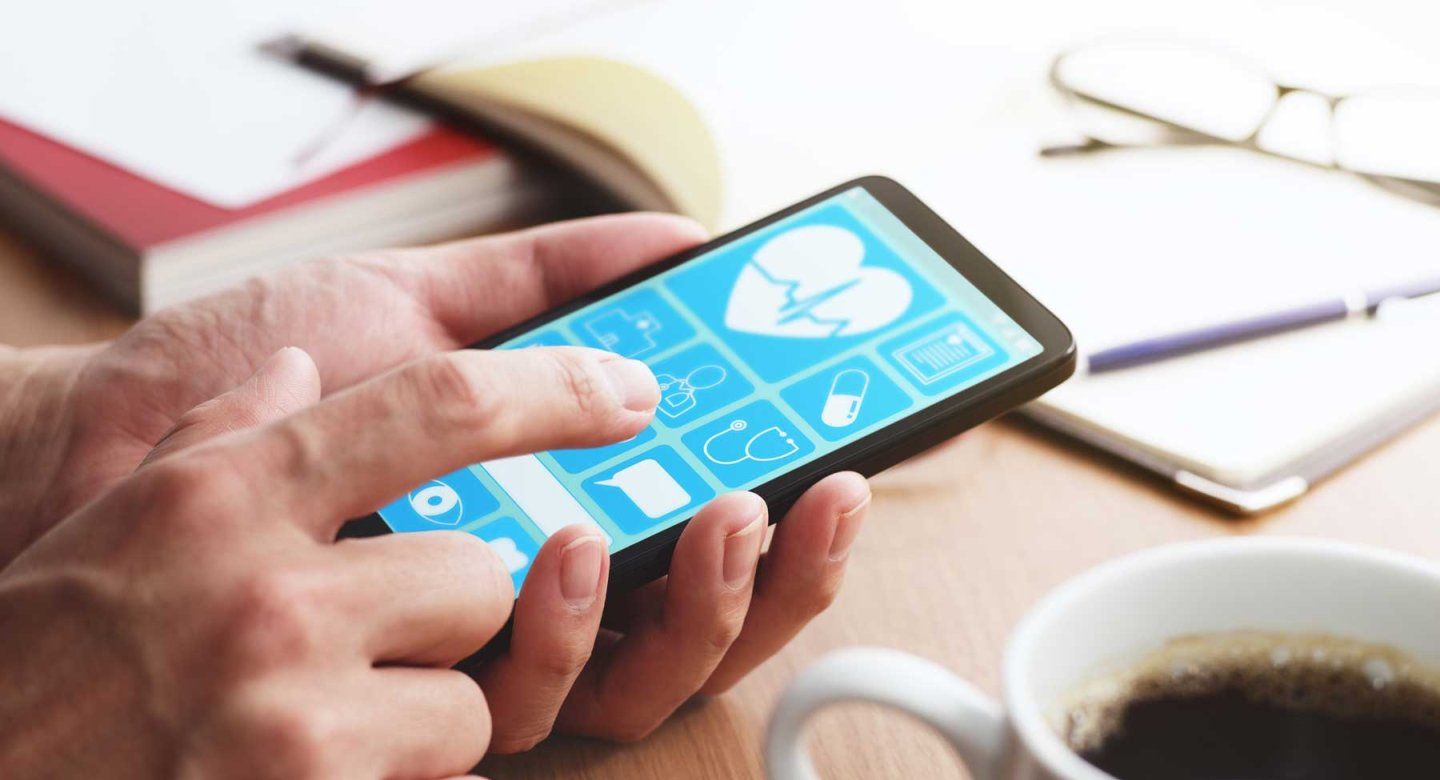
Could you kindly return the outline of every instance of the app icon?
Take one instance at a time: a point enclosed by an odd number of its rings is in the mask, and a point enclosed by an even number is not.
[[[411,491],[408,495],[409,506],[416,514],[437,525],[452,526],[458,525],[463,515],[464,505],[457,491],[447,483],[433,479],[424,486]]]
[[[599,447],[581,449],[555,450],[549,451],[549,455],[567,472],[577,474],[621,455],[655,438],[657,432],[651,427],[647,427],[631,439]]]
[[[714,495],[713,491],[684,461],[671,447],[660,446],[585,481],[584,490],[623,531],[629,534],[640,534],[651,530],[668,518],[679,516],[682,511],[696,508]]]
[[[910,397],[869,359],[857,356],[808,377],[782,390],[780,396],[826,440],[835,441],[848,437],[911,406]]]
[[[597,481],[597,485],[619,488],[648,518],[660,518],[685,506],[691,500],[691,496],[670,473],[653,458],[646,458],[624,467],[605,479]]]
[[[392,529],[397,532],[455,528],[499,509],[499,501],[479,480],[471,471],[466,468],[427,482],[411,490],[404,496],[381,509],[380,515]]]
[[[1007,355],[997,342],[982,333],[975,325],[962,315],[950,314],[912,330],[901,337],[881,345],[880,351],[906,378],[927,394],[935,394],[972,380],[1005,363]]]
[[[581,316],[573,323],[573,328],[584,343],[630,358],[646,358],[685,341],[694,335],[694,329],[652,289],[642,288],[623,295]]]
[[[655,419],[670,427],[679,427],[749,395],[754,389],[724,357],[710,344],[701,344],[652,365],[662,394]]]
[[[539,550],[539,545],[517,520],[507,516],[502,516],[470,531],[474,535],[484,540],[498,556],[507,569],[518,592],[535,556]]]
[[[857,419],[869,390],[870,374],[866,369],[851,368],[836,373],[824,400],[820,418],[824,425],[837,428],[843,428],[852,425]]]
[[[730,294],[725,313],[725,326],[733,330],[768,335],[815,339],[823,339],[867,333],[894,322],[905,312],[913,295],[906,277],[888,268],[865,265],[865,244],[855,232],[835,225],[813,224],[792,228],[768,239],[741,269]]]
[[[686,446],[727,486],[736,487],[749,483],[813,451],[813,445],[798,433],[795,426],[770,402],[760,401],[723,415],[681,437]]]
[[[762,379],[778,381],[845,351],[875,335],[910,320],[940,305],[942,298],[913,268],[841,203],[830,203],[814,208],[695,261],[669,279],[668,287],[733,349]]]

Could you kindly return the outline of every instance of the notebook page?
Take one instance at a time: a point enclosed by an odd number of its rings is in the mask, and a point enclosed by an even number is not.
[[[1276,476],[1276,471],[1412,405],[1433,404],[1440,387],[1440,352],[1433,347],[1440,320],[1432,311],[1431,316],[1403,321],[1355,321],[1339,323],[1109,374],[1079,378],[1066,383],[1035,403],[1048,411],[1063,413],[1081,426],[1222,484],[1239,485]]]

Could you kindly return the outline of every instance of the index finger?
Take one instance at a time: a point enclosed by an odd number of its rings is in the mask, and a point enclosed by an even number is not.
[[[334,396],[228,445],[227,466],[253,485],[263,485],[277,512],[291,516],[330,539],[344,520],[372,511],[424,481],[477,462],[550,449],[597,446],[633,437],[651,420],[660,392],[646,364],[592,348],[556,347],[506,351],[463,350],[422,359]]]

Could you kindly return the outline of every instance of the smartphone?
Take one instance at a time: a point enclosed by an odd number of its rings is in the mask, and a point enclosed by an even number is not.
[[[509,568],[518,592],[534,557],[547,536],[574,522],[596,524],[610,541],[613,587],[637,585],[665,574],[675,543],[689,518],[708,501],[727,490],[753,490],[770,504],[772,522],[821,477],[844,469],[873,474],[1040,395],[1074,373],[1075,351],[1071,335],[1061,322],[911,193],[887,177],[868,177],[842,184],[732,233],[648,267],[567,305],[497,335],[476,348],[521,349],[543,345],[586,345],[647,362],[660,382],[661,399],[651,425],[630,440],[592,449],[550,451],[481,463],[429,480],[370,516],[347,524],[345,536],[452,529],[474,534],[489,542]]]

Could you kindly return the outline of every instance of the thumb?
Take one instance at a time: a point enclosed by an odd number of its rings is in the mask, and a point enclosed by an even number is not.
[[[143,465],[228,432],[257,426],[283,417],[315,403],[320,398],[320,381],[317,368],[308,353],[297,347],[286,347],[270,355],[248,379],[236,387],[194,407],[184,414],[144,459]]]

